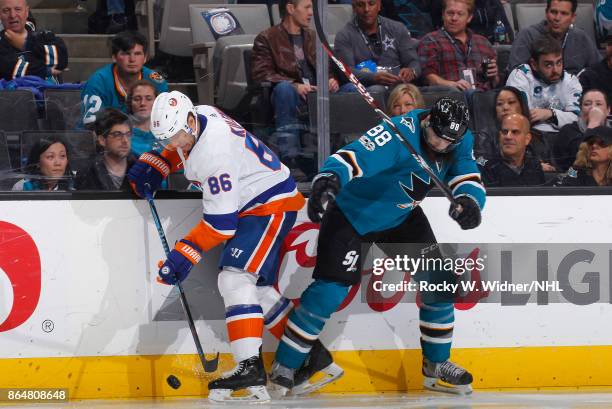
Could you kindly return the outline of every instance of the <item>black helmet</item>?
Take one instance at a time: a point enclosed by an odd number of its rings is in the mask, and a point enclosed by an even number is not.
[[[469,116],[468,108],[464,103],[448,97],[443,97],[435,102],[429,114],[429,124],[436,134],[441,138],[448,141],[452,144],[449,150],[461,142],[465,133],[468,130]]]

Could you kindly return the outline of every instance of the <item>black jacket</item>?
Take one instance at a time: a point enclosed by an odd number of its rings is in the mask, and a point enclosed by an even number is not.
[[[556,183],[553,185],[558,186],[599,186],[587,169],[583,168],[576,168],[570,167],[567,172],[560,176]]]
[[[78,190],[101,190],[110,191],[117,190],[104,163],[102,155],[98,155],[94,163],[88,168],[83,171],[78,171],[75,182],[75,188]],[[128,178],[124,177],[122,184],[119,190],[124,191],[131,191]],[[127,177],[127,170],[135,163],[137,159],[135,155],[131,154],[128,158],[128,165],[126,171],[126,175]]]
[[[605,59],[597,63],[581,72],[578,77],[583,89],[583,93],[591,89],[596,88],[601,90],[607,94],[608,98],[612,98],[612,69],[610,69]]]
[[[28,31],[28,34],[24,50],[20,50],[14,47],[5,37],[5,29],[0,34],[0,78],[8,80],[27,75],[32,75],[45,79],[51,76],[51,68],[54,67],[61,71],[68,66],[68,53],[63,40],[50,31]]]
[[[539,159],[528,149],[525,155],[524,166],[518,174],[513,170],[499,154],[490,159],[479,158],[477,161],[480,169],[483,182],[488,187],[524,186],[533,185],[543,185],[545,182],[545,176]]]
[[[576,157],[580,144],[584,139],[584,135],[580,129],[577,122],[576,122],[563,126],[560,130],[553,146],[553,154],[558,170],[564,172],[568,170],[572,165]]]

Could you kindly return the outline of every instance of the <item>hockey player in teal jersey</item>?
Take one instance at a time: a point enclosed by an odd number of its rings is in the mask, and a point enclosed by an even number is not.
[[[393,134],[387,124],[381,123],[368,131],[359,139],[339,150],[328,158],[313,182],[308,207],[310,220],[321,223],[317,247],[317,260],[313,275],[314,281],[302,294],[299,305],[291,313],[276,353],[270,380],[283,391],[299,386],[300,392],[316,389],[335,379],[330,376],[317,383],[303,386],[303,378],[314,374],[303,374],[303,363],[311,348],[319,343],[318,338],[325,323],[345,298],[351,285],[361,281],[360,262],[364,244],[375,242],[392,259],[397,251],[386,243],[421,243],[428,248],[430,258],[439,256],[438,246],[429,246],[437,241],[427,219],[419,204],[434,186],[430,177],[412,155]],[[473,154],[473,136],[468,129],[469,115],[466,105],[449,98],[442,98],[435,103],[431,111],[415,110],[392,119],[403,135],[441,180],[448,184],[458,206],[451,205],[450,215],[464,230],[479,226],[486,195]],[[472,374],[449,360],[454,320],[454,294],[423,293],[419,311],[423,362],[424,386],[429,389],[457,393],[471,393]],[[456,279],[454,274],[434,270],[414,279],[438,283]],[[331,199],[325,211],[322,203],[325,197]]]

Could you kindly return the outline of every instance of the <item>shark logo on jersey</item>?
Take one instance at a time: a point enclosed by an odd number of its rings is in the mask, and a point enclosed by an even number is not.
[[[435,185],[428,175],[426,180],[423,179],[416,174],[412,172],[410,177],[411,181],[411,187],[407,186],[400,181],[398,182],[400,186],[404,192],[411,200],[410,202],[397,204],[397,207],[401,209],[410,209],[418,206],[425,197],[430,190],[435,186]]]
[[[401,124],[405,126],[413,133],[415,132],[415,127],[414,123],[413,118],[402,117],[400,121]]]

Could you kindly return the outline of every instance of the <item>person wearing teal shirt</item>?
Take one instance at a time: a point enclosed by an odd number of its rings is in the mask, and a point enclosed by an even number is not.
[[[96,71],[88,80],[81,93],[81,98],[83,103],[82,118],[82,124],[86,126],[91,125],[95,122],[96,113],[101,109],[108,107],[113,107],[127,114],[127,96],[129,88],[137,81],[144,80],[152,84],[158,93],[168,91],[168,84],[159,73],[143,66],[147,59],[147,40],[141,33],[128,31],[117,34],[111,42],[113,63],[105,66]]]

